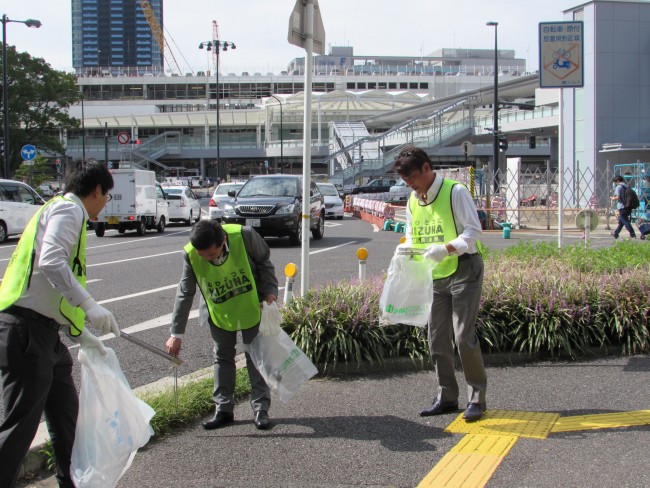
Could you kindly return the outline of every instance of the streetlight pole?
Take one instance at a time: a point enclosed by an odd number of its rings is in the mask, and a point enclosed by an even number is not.
[[[222,175],[222,170],[220,156],[220,99],[219,80],[220,58],[220,52],[229,50],[227,48],[236,49],[235,43],[216,39],[211,41],[204,41],[199,44],[199,49],[203,49],[205,47],[207,51],[216,50],[216,65],[215,69],[216,77],[216,126],[217,160],[217,176],[219,179]],[[225,174],[223,179],[225,180]]]
[[[499,140],[498,117],[499,104],[498,101],[498,41],[497,33],[498,29],[498,22],[487,22],[486,25],[494,27],[494,87],[493,110],[493,158],[491,171],[495,176],[495,184],[496,182],[496,171],[498,170],[499,154]]]
[[[86,151],[85,128],[85,123],[84,106],[84,102],[83,87],[80,87],[81,101],[81,115],[82,119],[81,123],[82,127],[82,159],[85,163],[86,159]]]
[[[280,108],[280,132],[281,152],[280,163],[281,169],[283,166],[283,112],[281,100],[275,95],[270,95],[270,98],[271,97],[278,101]]]
[[[2,14],[2,50],[3,72],[2,78],[3,98],[3,126],[4,148],[4,178],[9,179],[10,175],[10,151],[9,128],[8,94],[7,55],[6,28],[7,23],[13,22],[18,23],[22,23],[29,27],[33,27],[38,28],[42,25],[40,21],[33,19],[29,19],[22,21],[9,19],[6,14]]]

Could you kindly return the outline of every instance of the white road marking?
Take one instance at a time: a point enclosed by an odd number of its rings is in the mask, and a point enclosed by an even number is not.
[[[328,248],[320,249],[309,253],[310,255],[333,250],[349,245],[357,243],[359,241],[351,241],[346,243],[345,243],[335,246]]]
[[[159,239],[167,236],[179,234],[187,232],[190,229],[185,230],[171,233],[166,233],[162,235],[147,237],[142,237],[135,239],[127,241],[111,242],[113,243],[99,245],[95,246],[88,246],[87,249],[94,249],[114,246],[132,243],[136,242],[140,242],[153,239]]]
[[[175,288],[179,285],[176,284],[166,286],[157,288],[156,288],[118,297],[108,299],[96,302],[99,304],[111,303],[112,302],[124,300],[136,297],[168,290],[174,288]]]
[[[109,262],[90,264],[86,267],[94,267],[107,265],[121,263],[125,262],[138,260],[151,258],[163,256],[177,253],[184,252],[181,250],[174,251],[163,253],[152,255],[143,256],[114,261]]]
[[[86,283],[87,284],[91,283],[96,282],[102,281],[102,279],[89,279],[91,280],[87,280]]]

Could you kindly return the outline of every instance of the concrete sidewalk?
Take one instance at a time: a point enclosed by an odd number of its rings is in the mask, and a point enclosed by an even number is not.
[[[451,486],[530,487],[645,487],[650,486],[650,394],[647,387],[650,356],[610,357],[578,362],[544,362],[511,366],[501,364],[488,366],[488,416],[471,427],[484,429],[469,434],[446,431],[459,414],[419,418],[418,410],[430,403],[436,384],[431,371],[383,372],[310,380],[287,405],[276,400],[270,410],[274,428],[266,432],[254,429],[251,407],[244,401],[235,408],[235,425],[214,431],[204,431],[198,419],[191,426],[154,440],[141,450],[118,486],[127,488],[166,487],[243,487],[258,486],[281,487],[411,486],[445,486],[441,480],[451,478]],[[22,486],[48,487],[56,485],[51,478]],[[462,405],[466,387],[459,372]]]

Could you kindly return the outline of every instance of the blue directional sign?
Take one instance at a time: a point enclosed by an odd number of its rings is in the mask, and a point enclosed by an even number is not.
[[[35,146],[28,144],[24,145],[21,149],[21,154],[22,158],[26,161],[30,161],[34,160],[38,152]]]

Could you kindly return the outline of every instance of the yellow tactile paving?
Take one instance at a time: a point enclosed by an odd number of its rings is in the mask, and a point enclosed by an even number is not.
[[[439,488],[479,488],[485,486],[500,463],[510,450],[517,440],[517,436],[505,436],[470,434],[463,437],[459,443],[448,453],[438,463],[419,484],[418,488],[434,487]]]
[[[558,413],[549,413],[501,410],[488,410],[480,421],[469,423],[462,419],[462,414],[445,428],[445,432],[454,433],[478,434],[503,436],[505,435],[544,439],[546,438],[559,417]]]
[[[637,411],[623,412],[601,414],[595,414],[578,416],[562,417],[556,422],[551,431],[552,433],[566,432],[612,428],[618,428],[650,424],[650,410],[641,410]]]

